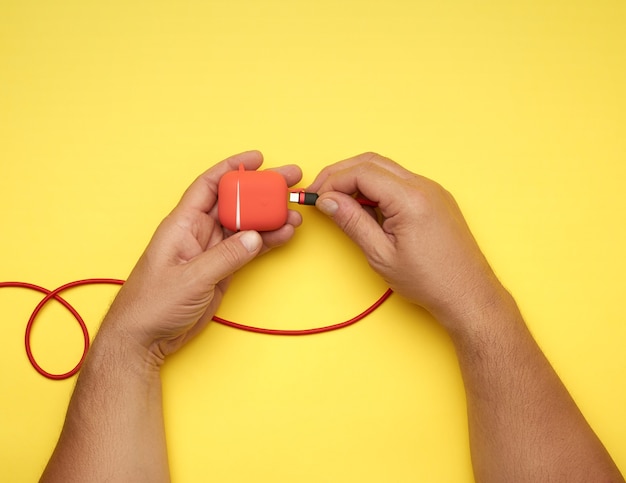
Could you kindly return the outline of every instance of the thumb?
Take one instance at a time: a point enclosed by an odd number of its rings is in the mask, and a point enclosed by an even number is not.
[[[378,223],[352,196],[339,192],[328,192],[320,195],[315,206],[321,211],[332,218],[335,223],[362,249],[370,262],[376,264],[389,241]]]
[[[260,252],[263,242],[259,233],[255,231],[244,231],[235,234],[225,239],[202,254],[194,261],[201,272],[203,277],[211,284],[216,284],[229,276],[255,258]]]

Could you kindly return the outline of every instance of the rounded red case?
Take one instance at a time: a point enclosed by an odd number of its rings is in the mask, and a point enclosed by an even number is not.
[[[238,171],[231,171],[221,177],[218,187],[218,216],[221,224],[232,231],[246,230],[269,231],[277,229],[284,225],[287,219],[287,184],[282,175],[272,171],[246,171],[242,165]]]

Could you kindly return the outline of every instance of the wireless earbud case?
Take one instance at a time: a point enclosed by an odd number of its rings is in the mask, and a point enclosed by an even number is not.
[[[225,174],[220,180],[218,187],[218,216],[221,224],[232,231],[246,230],[269,231],[277,229],[285,224],[287,219],[287,192],[288,188],[285,180],[279,173],[271,171],[246,171],[241,165],[238,171],[232,171]]]

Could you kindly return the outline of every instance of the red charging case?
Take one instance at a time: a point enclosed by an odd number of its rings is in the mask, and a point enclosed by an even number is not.
[[[277,229],[284,225],[287,220],[287,184],[282,175],[272,171],[246,171],[241,164],[239,170],[226,173],[220,180],[218,188],[218,216],[221,224],[232,231],[246,230],[269,231]]]

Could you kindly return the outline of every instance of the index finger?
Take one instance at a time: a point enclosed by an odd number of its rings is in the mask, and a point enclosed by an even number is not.
[[[360,193],[368,199],[377,203],[378,207],[385,218],[389,218],[400,212],[409,202],[406,198],[405,184],[408,178],[401,176],[377,163],[366,162],[355,164],[350,163],[342,165],[347,167],[343,169],[334,169],[318,187],[317,192],[320,196],[329,192],[339,192],[350,195]],[[404,171],[412,176],[418,176],[405,170]],[[335,168],[340,168],[340,162]]]
[[[327,179],[335,174],[335,173],[365,164],[381,167],[401,178],[409,178],[416,175],[390,159],[373,152],[367,152],[335,163],[324,168],[317,176],[311,185],[307,189],[307,191],[317,192]]]

